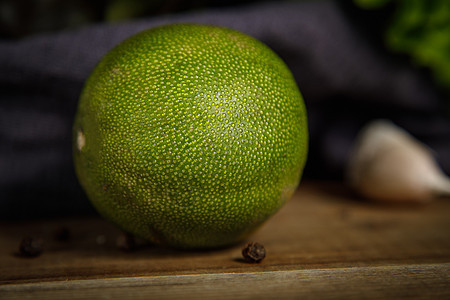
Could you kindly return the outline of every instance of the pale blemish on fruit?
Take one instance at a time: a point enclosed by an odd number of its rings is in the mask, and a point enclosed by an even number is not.
[[[84,134],[81,128],[80,127],[77,131],[77,135],[76,142],[78,151],[81,152],[84,147],[86,143],[86,139]]]

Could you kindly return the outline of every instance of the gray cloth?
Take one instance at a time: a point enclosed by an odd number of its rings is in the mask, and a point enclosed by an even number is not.
[[[395,61],[388,54],[370,47],[365,38],[346,17],[339,7],[332,1],[285,3],[279,2],[153,18],[115,24],[100,24],[75,30],[36,35],[19,40],[0,40],[0,218],[23,218],[91,213],[93,210],[77,182],[72,165],[71,142],[71,126],[83,83],[100,58],[116,44],[135,33],[161,24],[187,22],[221,25],[236,29],[263,41],[283,58],[294,74],[307,104],[311,142],[305,177],[316,178],[341,178],[355,135],[362,125],[375,118],[391,119],[433,148],[445,172],[450,172],[450,120],[442,112],[444,97],[438,93],[430,80],[407,64]]]

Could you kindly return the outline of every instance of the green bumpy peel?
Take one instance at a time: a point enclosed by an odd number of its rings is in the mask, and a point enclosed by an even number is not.
[[[308,133],[305,106],[292,74],[282,60],[264,44],[246,35],[230,29],[204,25],[178,24],[164,26],[144,31],[124,41],[108,53],[94,69],[83,90],[74,124],[74,162],[77,175],[89,198],[100,214],[125,230],[155,243],[180,248],[213,248],[229,245],[244,239],[280,208],[292,195],[300,181],[307,154]]]

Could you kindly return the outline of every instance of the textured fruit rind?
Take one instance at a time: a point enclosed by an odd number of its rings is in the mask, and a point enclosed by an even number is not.
[[[183,248],[210,248],[228,245],[242,240],[278,210],[292,195],[300,180],[306,158],[308,138],[306,114],[303,100],[291,73],[281,59],[264,44],[248,36],[230,29],[204,25],[180,24],[164,26],[142,32],[119,44],[100,61],[85,84],[74,125],[74,158],[77,175],[90,200],[101,214],[127,231],[160,244]]]

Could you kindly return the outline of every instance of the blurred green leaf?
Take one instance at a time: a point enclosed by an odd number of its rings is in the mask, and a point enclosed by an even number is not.
[[[139,0],[113,0],[109,2],[105,9],[105,21],[118,21],[132,19],[144,16],[148,12],[161,5],[162,0],[149,0],[145,1]]]
[[[391,0],[354,0],[355,3],[360,7],[366,9],[373,9],[378,8],[383,6],[388,2]]]
[[[363,9],[380,7],[381,1],[383,5],[389,2],[395,5],[395,12],[384,34],[386,45],[393,52],[406,54],[410,56],[412,63],[418,66],[429,68],[432,72],[436,82],[445,88],[450,92],[450,1],[445,0],[353,0],[357,5]]]

